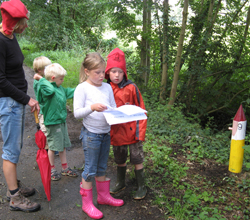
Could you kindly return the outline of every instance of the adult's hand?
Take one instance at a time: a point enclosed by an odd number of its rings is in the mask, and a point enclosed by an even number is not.
[[[34,112],[36,109],[38,114],[40,111],[40,107],[38,101],[34,100],[36,99],[30,98],[29,102],[28,103],[28,104],[31,108],[31,112]]]

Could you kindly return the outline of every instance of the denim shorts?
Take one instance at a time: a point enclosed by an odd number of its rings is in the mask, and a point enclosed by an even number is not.
[[[85,163],[84,170],[82,174],[82,178],[87,182],[89,182],[93,181],[94,177],[98,177],[107,175],[106,174],[107,164],[109,155],[110,145],[110,133],[100,134],[93,133],[88,131],[85,127],[82,127],[81,131],[80,138],[81,139],[84,152],[85,159]]]
[[[3,151],[2,158],[3,160],[7,160],[15,164],[18,163],[19,158],[22,146],[23,146],[23,136],[25,120],[25,105],[22,104],[9,97],[1,97],[0,100],[0,118],[1,130],[3,142]]]

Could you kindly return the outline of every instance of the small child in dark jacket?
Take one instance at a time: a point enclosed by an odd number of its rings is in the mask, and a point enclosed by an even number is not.
[[[110,193],[117,193],[125,188],[126,161],[128,154],[128,146],[130,153],[130,161],[135,167],[135,172],[138,188],[134,196],[134,199],[142,199],[146,196],[147,190],[145,184],[145,180],[143,168],[143,163],[144,157],[142,140],[143,142],[145,140],[145,136],[147,124],[147,120],[138,120],[140,121],[135,121],[111,126],[111,143],[113,146],[113,150],[116,164],[118,164],[117,169],[117,181],[114,187],[110,189]],[[105,77],[108,81],[113,89],[115,101],[118,108],[119,107],[126,104],[135,105],[145,109],[145,106],[140,92],[136,85],[130,80],[128,80],[127,75],[125,55],[123,51],[116,47],[108,56],[107,65],[105,72]]]

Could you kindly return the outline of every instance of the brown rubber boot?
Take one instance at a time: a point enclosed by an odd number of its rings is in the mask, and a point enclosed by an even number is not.
[[[12,211],[16,211],[33,212],[38,211],[40,208],[40,204],[33,202],[32,202],[26,198],[21,194],[20,189],[19,191],[14,194],[15,195],[10,195],[10,210]]]
[[[35,194],[35,189],[31,187],[26,187],[22,184],[20,180],[17,180],[18,186],[20,192],[23,196],[27,197],[31,196]],[[7,198],[7,201],[10,201],[10,192],[8,189],[6,194]]]

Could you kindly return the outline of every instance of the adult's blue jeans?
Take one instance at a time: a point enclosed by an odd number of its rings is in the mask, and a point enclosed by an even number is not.
[[[110,145],[110,133],[100,134],[93,133],[88,131],[85,127],[82,127],[80,137],[81,141],[82,139],[82,144],[84,152],[85,160],[85,165],[84,170],[82,174],[83,179],[87,182],[89,182],[93,181],[94,177],[98,177],[107,175],[106,174],[107,164],[109,155]]]
[[[18,163],[19,158],[20,154],[23,144],[23,136],[25,120],[25,105],[22,104],[9,97],[4,97],[0,98],[0,118],[1,130],[3,142],[3,150],[2,159],[7,160],[15,164]]]

